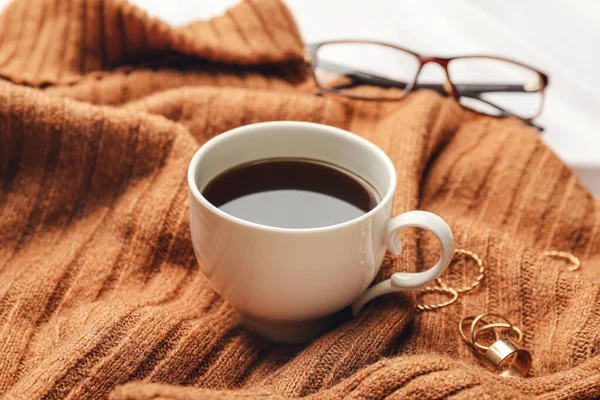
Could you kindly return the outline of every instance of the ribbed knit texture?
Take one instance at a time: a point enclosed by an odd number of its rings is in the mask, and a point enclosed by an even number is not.
[[[418,92],[401,102],[363,102],[316,96],[311,78],[302,72],[302,41],[287,7],[278,0],[246,0],[220,17],[175,29],[120,0],[17,0],[0,15],[0,199],[0,394],[8,398],[49,398],[178,399],[255,397],[370,398],[526,398],[600,398],[600,211],[600,207],[575,176],[541,141],[536,131],[516,121],[469,117],[453,101],[429,92]],[[458,245],[482,256],[488,272],[482,287],[447,308],[435,312],[413,313],[413,295],[387,295],[372,302],[361,314],[306,345],[278,346],[244,332],[233,309],[211,289],[195,260],[189,238],[186,169],[192,153],[210,137],[240,125],[269,120],[300,120],[331,124],[354,132],[378,144],[394,161],[398,174],[395,213],[422,208],[439,214],[451,224]],[[504,314],[524,330],[524,345],[534,353],[531,378],[506,379],[489,372],[462,341],[455,326],[463,316],[492,311]],[[402,233],[405,251],[396,261],[388,256],[377,279],[382,280],[395,271],[418,271],[434,262],[436,243],[411,231]],[[582,271],[569,273],[561,262],[542,256],[547,248],[572,252],[582,260]],[[475,266],[463,261],[452,267],[446,282],[459,286],[475,277]]]

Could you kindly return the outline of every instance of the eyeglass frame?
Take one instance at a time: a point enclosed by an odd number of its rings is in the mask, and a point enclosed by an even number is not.
[[[304,54],[304,60],[312,75],[320,94],[329,93],[355,99],[370,101],[397,101],[402,100],[416,88],[431,89],[444,96],[453,98],[461,107],[478,114],[498,118],[515,117],[543,132],[543,128],[531,122],[542,113],[545,101],[545,91],[549,84],[549,76],[543,72],[527,64],[508,58],[492,55],[467,55],[448,57],[424,56],[409,49],[385,42],[369,40],[333,40],[314,43],[307,45]],[[324,87],[320,84],[315,71],[319,64],[317,54],[320,47],[332,44],[354,44],[379,45],[405,52],[414,56],[418,60],[419,65],[412,81],[408,83],[399,82],[392,79],[380,77],[363,71],[355,70],[327,62],[331,66],[336,66],[372,81],[377,81],[389,87],[397,87],[401,84],[405,85],[403,92],[400,96],[395,98],[383,97],[371,97],[342,93],[338,90]],[[492,92],[511,92],[526,93],[539,92],[541,97],[539,109],[532,117],[522,117],[479,97],[467,96],[458,92],[456,85],[452,82],[448,69],[449,62],[456,59],[489,59],[507,62],[529,69],[539,76],[539,86],[530,91],[524,85],[482,84],[484,88],[477,91],[481,93]],[[425,65],[431,63],[439,64],[444,71],[446,81],[442,84],[417,84],[418,77]],[[499,110],[502,114],[498,115],[489,114],[460,103],[460,97],[474,98],[487,104]]]

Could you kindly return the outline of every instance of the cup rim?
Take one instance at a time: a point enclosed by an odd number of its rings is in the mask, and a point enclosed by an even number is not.
[[[361,137],[346,130],[323,124],[300,121],[268,121],[244,125],[224,132],[208,140],[196,151],[189,164],[187,173],[188,187],[190,192],[194,197],[202,205],[213,213],[233,223],[255,229],[272,232],[302,234],[307,233],[335,231],[363,221],[370,218],[389,202],[394,195],[397,183],[397,177],[395,167],[386,153],[375,144]],[[215,146],[234,137],[246,134],[253,131],[258,131],[265,127],[282,128],[299,125],[311,129],[317,129],[358,143],[374,151],[383,161],[390,179],[386,193],[375,207],[361,216],[337,224],[311,228],[288,228],[278,227],[256,223],[228,214],[212,204],[202,195],[196,183],[195,172],[202,157]]]

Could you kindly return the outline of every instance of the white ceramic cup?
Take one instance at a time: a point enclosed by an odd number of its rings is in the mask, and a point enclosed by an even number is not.
[[[454,242],[451,230],[439,216],[426,211],[410,211],[391,218],[393,199],[397,180],[394,165],[382,150],[367,140],[341,129],[314,123],[283,121],[259,123],[240,127],[221,134],[206,142],[193,156],[188,172],[191,236],[194,250],[201,269],[217,292],[240,312],[247,328],[273,341],[282,342],[299,342],[307,340],[324,328],[328,316],[351,304],[354,315],[373,297],[392,292],[420,290],[443,273],[452,259]],[[216,176],[233,167],[252,161],[282,157],[305,158],[323,161],[345,169],[361,177],[372,185],[380,195],[381,200],[375,208],[360,217],[336,225],[307,229],[289,229],[256,224],[230,215],[209,203],[202,193],[203,188]],[[409,226],[430,230],[441,242],[441,255],[437,263],[426,271],[413,273],[394,273],[392,277],[369,288],[380,267],[387,249],[397,255],[403,250],[397,232]]]

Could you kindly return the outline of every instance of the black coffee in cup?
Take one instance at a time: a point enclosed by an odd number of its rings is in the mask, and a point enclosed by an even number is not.
[[[212,204],[229,214],[247,221],[275,227],[295,229],[323,227],[338,224],[357,218],[373,209],[380,200],[378,193],[367,181],[344,169],[321,161],[295,158],[279,158],[262,160],[240,165],[225,171],[210,181],[202,191],[203,196]]]

